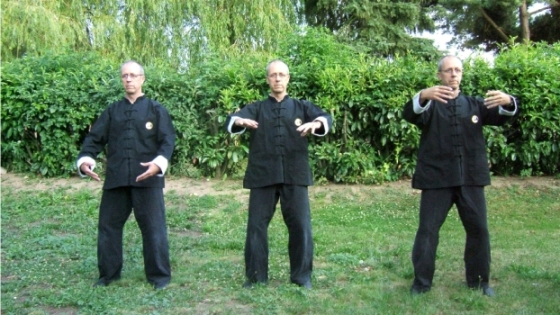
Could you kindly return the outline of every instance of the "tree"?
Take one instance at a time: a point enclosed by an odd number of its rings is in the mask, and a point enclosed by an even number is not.
[[[36,51],[44,50],[48,47],[55,47],[64,43],[65,48],[80,50],[89,48],[88,38],[85,34],[85,18],[75,18],[82,15],[81,10],[76,10],[71,1],[1,1],[2,19],[1,29],[2,41],[1,53],[2,61],[8,61]]]
[[[560,40],[560,23],[558,19],[560,8],[560,1],[530,0],[501,0],[497,1],[481,0],[445,0],[437,2],[438,6],[434,8],[434,14],[441,24],[440,28],[454,36],[452,43],[459,44],[466,48],[482,48],[487,51],[498,51],[503,44],[514,42],[528,43],[533,40],[545,40],[550,43]],[[542,7],[532,11],[528,8],[539,6]]]
[[[431,31],[435,30],[435,24],[428,14],[432,1],[411,0],[407,1],[383,0],[305,0],[302,14],[309,25],[325,27],[330,30],[342,40],[352,44],[364,46],[373,54],[385,56],[403,55],[411,52],[428,57],[439,54],[431,40],[415,37],[412,34],[424,31]]]
[[[544,41],[550,44],[560,41],[560,0],[551,1],[549,5],[543,7],[542,9],[529,12],[529,16],[535,16],[537,13],[541,13],[543,11],[548,12],[537,16],[532,20],[531,27],[532,32],[531,37],[531,41]]]
[[[295,9],[292,0],[218,0],[214,1],[198,0],[169,0],[165,1],[153,0],[6,0],[1,2],[2,16],[2,61],[8,61],[29,54],[39,55],[47,53],[63,53],[67,51],[96,51],[107,57],[122,60],[133,58],[141,62],[164,62],[178,69],[198,60],[208,52],[218,53],[234,49],[241,52],[249,50],[273,49],[277,38],[290,29],[296,20]]]

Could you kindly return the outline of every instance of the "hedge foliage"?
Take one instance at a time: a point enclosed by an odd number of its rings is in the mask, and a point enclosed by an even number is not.
[[[146,95],[163,103],[171,113],[178,136],[170,173],[177,175],[214,177],[241,176],[244,170],[248,151],[248,135],[233,136],[226,133],[223,124],[227,114],[248,103],[266,97],[268,89],[265,79],[265,65],[273,58],[282,58],[290,66],[291,78],[288,92],[294,97],[311,100],[332,114],[334,121],[332,133],[324,138],[311,140],[311,163],[317,180],[353,183],[377,183],[411,176],[415,165],[419,136],[419,130],[402,119],[402,106],[419,90],[437,84],[435,63],[408,57],[401,57],[390,60],[362,56],[319,31],[311,30],[304,35],[289,36],[282,44],[283,49],[274,55],[260,54],[210,58],[190,69],[188,73],[177,73],[161,66],[155,67],[146,66],[146,81],[144,88]],[[122,97],[123,92],[119,76],[119,64],[91,54],[71,54],[36,58],[26,57],[3,65],[1,83],[2,109],[2,166],[15,172],[32,172],[46,176],[68,176],[76,171],[74,163],[84,137],[97,117],[108,104]],[[486,129],[489,157],[494,174],[550,175],[559,174],[560,96],[560,45],[549,46],[538,44],[515,46],[497,56],[493,64],[476,57],[465,61],[462,89],[467,94],[484,95],[487,90],[498,89],[517,96],[522,108],[521,116],[507,127]],[[103,155],[98,159],[103,166]]]

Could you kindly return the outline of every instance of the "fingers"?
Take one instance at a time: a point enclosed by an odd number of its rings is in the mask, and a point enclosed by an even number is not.
[[[250,119],[238,119],[234,122],[237,126],[251,129],[257,129],[258,127],[258,122],[255,121]]]
[[[97,181],[99,181],[101,180],[98,174],[97,174],[91,170],[91,165],[89,164],[83,163],[80,167],[81,172],[86,175]]]
[[[447,103],[447,100],[455,98],[458,93],[459,92],[454,90],[450,87],[446,86],[436,86],[423,90],[422,89],[420,96],[421,100],[433,100],[444,103]]]
[[[301,136],[304,137],[311,133],[312,134],[315,132],[316,126],[315,122],[309,122],[311,123],[306,123],[297,128],[296,130],[301,133]]]
[[[97,181],[100,181],[101,180],[99,176],[99,175],[94,172],[90,171],[89,171],[85,174],[91,177],[93,179]]]
[[[149,173],[149,171],[147,171],[143,173],[136,178],[136,182],[139,182],[152,176],[154,176]]]
[[[510,102],[510,96],[507,94],[500,91],[499,91],[492,90],[487,92],[486,97],[484,100],[484,103],[487,108],[491,108],[503,105],[508,105]]]
[[[308,124],[304,124],[300,126],[295,130],[297,131],[301,133],[302,133],[302,135],[307,132],[307,128],[306,125]]]
[[[139,182],[155,175],[152,168],[150,166],[145,172],[141,174],[136,178],[136,182]],[[148,164],[146,163],[141,163],[141,165],[145,166],[147,166],[143,164]],[[150,164],[152,164],[151,162]]]
[[[160,168],[156,164],[151,162],[146,162],[148,163],[139,163],[143,166],[147,166],[148,168],[145,172],[141,174],[136,178],[136,182],[139,182],[153,176],[157,174],[161,171]]]

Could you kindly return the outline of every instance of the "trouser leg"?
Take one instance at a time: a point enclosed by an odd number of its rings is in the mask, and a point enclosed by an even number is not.
[[[122,242],[123,236],[123,228],[131,212],[132,208],[130,193],[129,188],[115,188],[117,189],[104,190],[102,195],[98,223],[98,235],[97,248],[99,275],[99,279],[107,284],[120,278],[123,264],[123,246]]]
[[[311,281],[313,257],[313,244],[308,190],[307,186],[287,185],[282,185],[280,197],[282,213],[284,220],[289,232],[289,238],[288,247],[290,262],[290,278],[291,282],[302,285]]]
[[[466,275],[466,279],[468,287],[488,287],[489,282],[490,264],[491,259],[489,234],[487,220],[487,212],[486,203],[483,186],[463,186],[456,203],[462,223],[466,232],[466,242],[464,256]]]
[[[439,232],[453,203],[453,188],[445,189],[435,189],[423,190],[421,195],[419,221],[419,226],[416,235],[412,253],[412,261],[414,268],[415,277],[413,283],[412,288],[420,292],[427,291],[431,289],[435,268],[435,263],[437,248],[439,240]]]
[[[144,264],[145,272],[148,282],[155,285],[166,285],[171,280],[171,272],[168,243],[163,192],[162,188],[138,188],[136,187],[132,189],[132,197],[134,214],[142,235]]]
[[[268,280],[268,257],[269,253],[268,244],[268,235],[267,233],[269,224],[274,214],[276,205],[279,198],[277,190],[277,186],[269,186],[260,188],[254,188],[250,191],[248,219],[245,248],[244,254],[245,258],[245,266],[246,276],[250,282],[259,282],[266,283]]]

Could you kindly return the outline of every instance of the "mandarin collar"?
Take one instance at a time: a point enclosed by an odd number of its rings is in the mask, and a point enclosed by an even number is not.
[[[269,94],[268,98],[274,103],[280,103],[284,101],[289,98],[289,94],[286,94],[283,99],[279,102],[275,97]]]
[[[142,95],[137,98],[136,99],[134,103],[131,102],[127,97],[123,97],[124,99],[129,105],[133,105],[146,98],[145,94]]]

